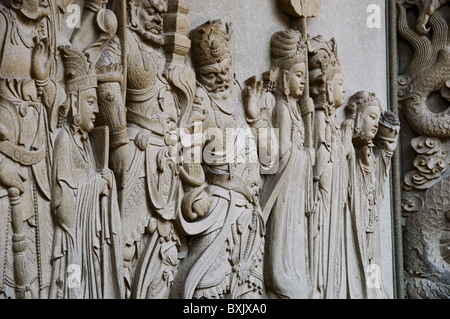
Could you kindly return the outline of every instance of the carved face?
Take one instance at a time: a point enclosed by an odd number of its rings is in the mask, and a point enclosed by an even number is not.
[[[142,5],[135,5],[134,10],[131,10],[131,14],[134,15],[133,20],[137,26],[134,30],[138,33],[142,40],[150,44],[154,45],[158,47],[164,45],[163,24],[163,18],[168,9],[168,4],[166,0],[156,0],[150,1],[142,1]]]
[[[368,105],[363,112],[358,113],[358,118],[360,131],[368,140],[372,140],[374,138],[378,131],[380,116],[380,107],[377,105]]]
[[[11,2],[12,7],[20,12],[24,16],[29,19],[35,21],[39,21],[48,16],[50,12],[48,0],[25,0],[21,1],[13,0]]]
[[[197,69],[199,82],[206,88],[206,90],[216,98],[227,98],[231,94],[232,90],[233,71],[232,68],[231,58],[225,58],[222,62],[209,65],[201,67]]]
[[[99,111],[97,101],[97,96],[95,88],[91,88],[86,90],[81,91],[79,98],[79,103],[80,125],[80,129],[85,132],[89,133],[93,130],[96,117],[96,115]]]
[[[291,69],[288,76],[288,83],[287,83],[289,90],[291,96],[296,99],[300,98],[303,94],[304,89],[306,81],[305,78],[306,67],[305,63],[296,63]]]
[[[332,101],[330,102],[334,102],[335,109],[343,105],[344,104],[345,96],[345,90],[343,80],[341,73],[337,73],[334,77],[331,84],[330,88],[331,92],[330,97]]]

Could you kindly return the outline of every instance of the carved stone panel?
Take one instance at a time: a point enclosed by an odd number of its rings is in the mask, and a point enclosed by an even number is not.
[[[390,175],[391,159],[397,146],[401,123],[387,102],[386,29],[368,26],[368,4],[354,0],[252,0],[245,1],[161,0],[5,0],[0,5],[0,299],[214,299],[347,299],[393,298]],[[418,135],[410,143],[418,157],[405,177],[405,187],[413,197],[404,210],[418,211],[417,204],[434,210],[429,224],[438,219],[442,237],[431,246],[406,232],[406,239],[421,241],[418,258],[444,272],[445,216],[433,200],[435,194],[445,197],[447,168],[446,113],[430,114],[425,97],[437,91],[448,100],[448,32],[438,11],[446,2],[435,3],[431,10],[424,2],[398,1],[404,15],[414,5],[419,8],[417,31],[402,31],[406,39],[419,38],[426,48],[400,79],[404,115]],[[408,288],[426,283],[414,270]],[[382,21],[386,2],[372,0]],[[405,230],[413,232],[421,213],[414,214]],[[428,24],[437,31],[427,36]]]
[[[402,194],[402,211],[404,219],[403,239],[405,286],[405,295],[409,298],[432,299],[450,299],[449,229],[448,202],[448,191],[449,111],[450,49],[449,35],[450,7],[448,1],[403,1],[397,0],[398,18],[398,37],[399,61],[398,96],[404,125],[402,136],[401,154],[403,159],[402,174],[403,181]]]

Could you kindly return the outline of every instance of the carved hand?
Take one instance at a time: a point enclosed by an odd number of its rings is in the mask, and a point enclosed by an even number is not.
[[[11,160],[7,158],[3,158],[3,159],[0,163],[0,184],[7,188],[17,188],[22,194],[24,191],[24,187],[23,183],[26,179],[26,175],[19,169],[17,168]]]
[[[302,115],[303,116],[310,113],[313,113],[315,107],[313,99],[309,97],[310,98],[301,99],[300,102],[300,108]]]
[[[130,163],[129,148],[127,143],[116,148],[111,151],[110,160],[110,164],[111,168],[115,174],[117,182],[118,189],[123,189],[125,181],[125,175]]]
[[[103,169],[100,173],[103,180],[104,180],[105,184],[104,184],[102,193],[105,195],[108,195],[109,193],[109,189],[111,188],[113,180],[113,176],[110,169]]]
[[[260,117],[262,106],[264,104],[264,100],[266,92],[266,88],[263,87],[263,81],[255,81],[255,82],[244,88],[242,93],[243,95],[244,106],[245,114],[248,120],[256,120]]]
[[[213,198],[208,195],[207,195],[198,200],[195,201],[192,205],[192,210],[195,216],[195,218],[197,218],[205,216],[209,209],[212,203],[212,199]]]
[[[348,156],[351,150],[352,144],[353,129],[354,125],[354,120],[352,119],[347,119],[343,121],[341,125],[341,129],[343,133],[343,143],[345,150],[345,154]]]
[[[146,150],[147,146],[148,146],[151,135],[151,132],[145,129],[142,129],[137,135],[135,139],[135,143],[139,148],[139,149],[143,151]]]
[[[48,38],[43,38],[41,41],[34,37],[35,45],[33,49],[32,58],[31,75],[33,79],[41,81],[47,80],[49,77],[52,58],[52,53],[51,46],[49,42]]]

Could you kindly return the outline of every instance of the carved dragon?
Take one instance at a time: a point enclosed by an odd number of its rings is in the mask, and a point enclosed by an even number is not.
[[[404,228],[404,259],[406,275],[406,293],[408,298],[435,299],[450,299],[450,264],[444,259],[441,242],[449,219],[448,213],[450,206],[450,180],[447,169],[449,164],[447,142],[450,137],[450,78],[450,37],[448,24],[438,10],[447,4],[448,0],[396,0],[399,9],[398,24],[398,32],[412,47],[414,55],[403,75],[399,76],[399,102],[404,115],[413,130],[421,136],[412,139],[411,145],[418,154],[414,162],[415,170],[405,174],[403,198],[403,210],[409,213]],[[429,97],[436,92],[440,93],[446,106],[445,110],[438,112],[431,111],[432,101]],[[414,30],[409,27],[407,19],[407,9],[413,6],[419,8]]]
[[[404,231],[404,256],[406,275],[406,291],[409,298],[428,299],[450,299],[450,264],[445,261],[442,255],[440,243],[444,229],[449,220],[450,202],[450,178],[443,178],[427,190],[425,194],[423,207],[417,212],[410,215],[407,220]]]
[[[409,1],[397,0],[399,11],[399,17],[398,22],[400,35],[410,43],[414,51],[414,57],[403,75],[399,77],[399,101],[403,102],[402,109],[406,118],[411,126],[417,133],[431,137],[445,138],[450,136],[450,107],[439,113],[432,112],[427,104],[429,96],[433,93],[440,91],[443,98],[450,101],[450,45],[448,24],[437,10],[441,6],[447,3],[447,0],[413,0]],[[415,32],[409,28],[406,16],[406,9],[411,5],[416,5],[419,9]],[[428,35],[431,28],[433,30],[431,39]],[[430,27],[426,27],[429,22]]]

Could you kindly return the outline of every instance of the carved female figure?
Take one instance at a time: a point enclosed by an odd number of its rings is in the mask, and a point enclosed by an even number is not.
[[[308,258],[309,248],[307,215],[311,212],[313,196],[312,191],[312,167],[314,160],[314,153],[304,145],[306,129],[311,131],[311,127],[305,127],[302,117],[315,111],[312,99],[302,100],[302,106],[298,102],[302,95],[305,87],[307,49],[299,31],[291,30],[276,32],[272,37],[271,42],[272,73],[277,74],[275,91],[276,103],[273,111],[272,120],[273,126],[279,130],[279,168],[277,173],[269,176],[264,185],[262,197],[262,206],[264,212],[270,213],[267,223],[267,228],[265,256],[265,282],[269,296],[273,298],[309,298],[309,269]]]
[[[325,41],[319,36],[310,40],[309,49],[311,53],[309,60],[310,80],[310,94],[313,98],[316,109],[314,120],[314,129],[315,133],[314,142],[316,153],[316,157],[314,169],[314,189],[317,206],[314,214],[313,233],[313,256],[311,261],[312,293],[312,298],[346,298],[346,279],[344,237],[344,208],[348,182],[348,171],[346,159],[351,147],[351,128],[348,124],[342,131],[337,123],[336,110],[344,104],[344,88],[335,40]]]
[[[351,198],[349,207],[356,238],[357,251],[358,257],[365,269],[363,271],[372,273],[377,276],[377,283],[381,282],[381,276],[379,212],[379,205],[383,197],[385,181],[388,176],[392,156],[396,147],[400,124],[399,118],[395,113],[388,111],[382,112],[380,103],[375,94],[365,91],[360,91],[351,96],[346,107],[347,114],[354,122],[353,140],[354,152],[350,173],[352,182]],[[387,297],[381,283],[381,287],[367,287],[367,298],[383,298]]]
[[[95,115],[98,111],[96,90],[97,82],[95,69],[82,53],[69,47],[61,47],[65,69],[66,87],[68,98],[59,114],[69,114],[70,121],[61,128],[55,141],[53,170],[52,171],[52,208],[55,224],[53,255],[53,271],[49,298],[80,299],[123,298],[122,254],[122,241],[121,224],[114,175],[108,168],[108,130],[96,140],[95,153],[88,134],[94,130]]]

